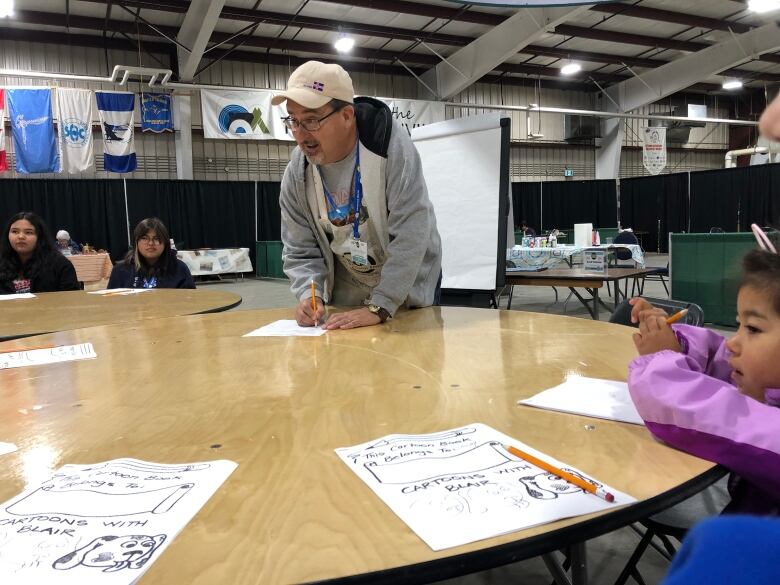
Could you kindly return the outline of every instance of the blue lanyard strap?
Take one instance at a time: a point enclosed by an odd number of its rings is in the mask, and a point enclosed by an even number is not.
[[[353,236],[356,240],[360,240],[359,226],[360,212],[363,194],[360,169],[359,146],[359,138],[356,143],[356,160],[354,172],[354,182],[355,204],[353,227]],[[323,190],[328,205],[335,210],[339,210],[325,183],[324,177],[318,167]]]

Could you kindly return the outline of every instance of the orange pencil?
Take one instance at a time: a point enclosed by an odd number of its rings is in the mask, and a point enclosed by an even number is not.
[[[517,457],[524,460],[577,486],[604,499],[609,502],[614,502],[615,498],[614,495],[574,475],[556,467],[534,456],[508,445],[503,445],[506,450]]]
[[[312,294],[311,298],[313,314],[316,316],[317,309],[316,298],[316,287],[315,282],[312,278],[311,285],[311,292]],[[315,316],[314,326],[318,326],[317,320]]]
[[[667,324],[672,324],[678,321],[684,317],[688,312],[688,308],[686,308],[679,311],[673,315],[667,318],[666,321]]]

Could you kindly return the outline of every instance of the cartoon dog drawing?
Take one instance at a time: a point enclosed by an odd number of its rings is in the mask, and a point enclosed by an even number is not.
[[[154,552],[166,540],[166,535],[159,534],[155,536],[137,535],[114,536],[109,535],[96,538],[87,545],[72,552],[60,558],[53,563],[53,568],[59,570],[67,570],[81,565],[87,567],[103,568],[103,572],[109,573],[127,569],[139,569],[150,560]]]
[[[583,492],[582,488],[570,483],[554,474],[544,472],[534,476],[520,477],[519,481],[524,485],[530,496],[536,499],[555,499],[562,494]],[[569,469],[564,470],[578,477],[601,488],[601,485],[586,477]]]

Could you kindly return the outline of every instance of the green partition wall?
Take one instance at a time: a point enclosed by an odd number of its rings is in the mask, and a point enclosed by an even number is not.
[[[738,233],[700,234],[670,234],[670,273],[672,298],[696,303],[702,307],[706,322],[732,326],[736,326],[736,303],[741,267],[741,260],[745,253],[756,248],[756,240],[751,232]]]

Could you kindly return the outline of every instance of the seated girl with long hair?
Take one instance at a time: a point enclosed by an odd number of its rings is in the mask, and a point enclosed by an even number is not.
[[[147,218],[138,223],[133,232],[133,246],[124,259],[115,266],[111,274],[107,288],[180,288],[195,289],[195,284],[190,272],[186,265],[178,259],[175,251],[171,249],[168,230],[159,218]]]
[[[20,212],[11,217],[0,237],[0,294],[36,293],[79,290],[80,287],[73,264],[58,251],[42,219],[34,212]]]

